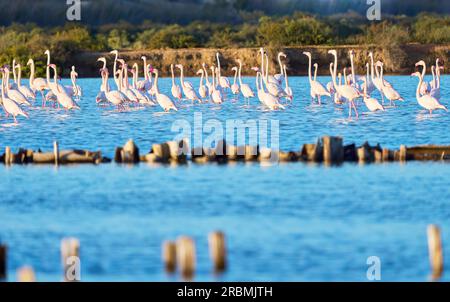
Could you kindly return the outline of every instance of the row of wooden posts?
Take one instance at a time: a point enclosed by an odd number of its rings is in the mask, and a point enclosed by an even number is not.
[[[191,279],[194,275],[196,270],[196,253],[195,242],[191,237],[185,236],[181,236],[174,241],[164,241],[162,247],[162,259],[165,270],[169,273],[174,273],[178,270],[182,277],[187,280]],[[210,233],[208,237],[209,251],[213,266],[215,272],[223,272],[227,266],[227,252],[224,233],[220,231],[215,231]],[[70,237],[61,239],[61,257],[63,272],[63,281],[81,281],[67,277],[67,273],[72,262],[66,260],[70,257],[80,257],[80,241],[76,238]],[[17,281],[24,282],[32,282],[36,281],[35,273],[31,266],[22,266],[17,271]],[[0,281],[7,278],[7,246],[0,243]]]
[[[177,267],[182,277],[188,280],[195,274],[196,266],[196,253],[195,242],[191,237],[185,236],[181,236],[175,241],[164,241],[162,247],[162,259],[166,271],[170,273],[176,273]],[[444,271],[444,264],[443,251],[440,228],[436,225],[429,225],[427,228],[428,246],[432,280],[437,280],[441,277]],[[221,272],[225,270],[227,266],[227,252],[224,233],[218,231],[210,233],[208,237],[209,251],[215,272]],[[64,275],[63,280],[68,281],[66,273],[68,264],[67,259],[72,256],[79,257],[80,245],[79,240],[75,238],[64,238],[61,242],[61,257]],[[17,280],[24,282],[36,281],[34,270],[29,266],[25,266],[17,269]],[[5,244],[0,244],[0,280],[7,278],[7,248]]]
[[[433,145],[410,147],[403,145],[397,150],[391,150],[378,145],[372,146],[367,142],[360,146],[354,144],[344,145],[341,137],[326,136],[317,140],[316,144],[304,144],[300,150],[287,152],[254,146],[239,146],[229,145],[223,140],[218,142],[215,148],[209,148],[197,147],[190,149],[187,140],[166,142],[161,144],[153,144],[150,152],[142,155],[133,140],[129,140],[124,146],[116,148],[114,158],[115,163],[126,163],[133,164],[141,162],[156,163],[172,163],[183,164],[190,160],[196,163],[218,162],[223,163],[230,161],[291,162],[301,161],[306,162],[322,162],[332,164],[339,164],[343,162],[360,162],[364,163],[417,160],[450,160],[450,146],[437,146]],[[20,148],[17,153],[13,153],[10,147],[5,147],[5,153],[0,156],[0,161],[7,165],[16,164],[52,164],[56,165],[80,163],[98,164],[111,162],[110,158],[104,157],[100,151],[95,152],[84,150],[60,150],[58,143],[54,142],[53,152],[43,152]]]

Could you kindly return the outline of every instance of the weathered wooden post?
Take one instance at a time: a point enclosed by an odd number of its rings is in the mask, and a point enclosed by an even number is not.
[[[175,271],[176,267],[176,246],[175,242],[171,241],[165,241],[163,244],[163,253],[162,258],[163,256],[163,261],[166,271],[171,273]]]
[[[218,272],[225,270],[226,266],[226,252],[225,237],[223,233],[219,231],[210,233],[208,240],[209,242],[210,257],[211,257],[215,271]]]
[[[326,163],[340,163],[342,162],[344,158],[343,139],[340,137],[334,137],[326,136],[322,138],[323,146],[323,158]]]
[[[36,281],[35,274],[33,268],[28,266],[26,266],[19,268],[17,271],[17,281],[20,282],[34,282]]]
[[[80,244],[77,238],[70,237],[68,238],[63,238],[61,241],[61,257],[63,269],[63,275],[64,281],[80,281],[80,263],[79,252]]]
[[[5,163],[6,165],[10,165],[12,162],[12,154],[11,149],[8,145],[5,149]]]
[[[440,229],[437,225],[429,225],[427,229],[428,239],[429,257],[432,270],[432,279],[438,279],[442,275],[444,267],[444,262],[443,255],[441,238]]]
[[[140,159],[139,154],[139,149],[136,145],[132,139],[131,139],[126,142],[122,149],[122,162],[127,163],[138,163]]]
[[[178,266],[183,277],[188,279],[192,277],[194,274],[196,266],[196,257],[195,244],[192,238],[186,236],[182,236],[177,239],[176,246],[176,251]]]
[[[407,159],[407,149],[405,145],[401,145],[400,147],[399,154],[399,160],[402,161],[406,161]]]
[[[7,246],[3,244],[0,244],[0,280],[5,279],[6,279],[7,275]]]
[[[58,142],[56,141],[54,141],[53,145],[53,149],[55,164],[57,167],[59,163],[59,149]]]

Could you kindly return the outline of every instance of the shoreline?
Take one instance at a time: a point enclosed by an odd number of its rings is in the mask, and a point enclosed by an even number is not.
[[[385,75],[409,75],[415,71],[414,64],[418,61],[424,59],[428,66],[435,63],[436,58],[440,58],[442,64],[450,60],[450,44],[441,45],[423,44],[404,44],[406,45],[388,47],[371,45],[309,46],[284,47],[276,48],[265,48],[270,57],[269,68],[271,74],[279,73],[279,66],[277,60],[277,52],[282,51],[287,54],[286,64],[288,69],[288,74],[292,76],[306,76],[308,69],[308,59],[302,54],[303,50],[312,52],[314,63],[319,63],[318,75],[329,75],[329,65],[332,57],[326,52],[331,49],[337,49],[340,69],[350,65],[348,51],[352,49],[355,51],[355,71],[359,74],[365,74],[365,64],[368,60],[367,53],[373,51],[376,59],[385,62]],[[126,50],[119,51],[119,57],[125,59],[130,67],[135,63],[139,64],[140,77],[142,74],[142,63],[141,56],[145,55],[149,63],[160,71],[160,77],[170,77],[170,64],[181,63],[185,69],[185,76],[194,76],[203,61],[209,65],[216,63],[215,54],[219,51],[221,62],[222,74],[229,77],[234,75],[230,68],[237,66],[236,59],[241,58],[243,62],[242,76],[254,75],[251,67],[260,65],[259,58],[257,54],[258,48],[229,48],[225,49],[205,48],[191,48],[187,49]],[[99,77],[98,71],[101,63],[96,62],[97,58],[103,56],[107,58],[108,68],[112,68],[113,56],[107,52],[83,52],[74,57],[73,61],[64,66],[64,77],[69,71],[71,65],[75,65],[81,78]],[[176,71],[176,77],[180,73]],[[442,74],[446,73],[445,68]]]

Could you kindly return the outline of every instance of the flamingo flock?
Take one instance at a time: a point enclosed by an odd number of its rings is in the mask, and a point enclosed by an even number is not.
[[[255,74],[255,89],[243,82],[241,73],[244,65],[241,59],[236,59],[236,65],[231,68],[234,75],[231,81],[223,75],[219,53],[215,54],[216,64],[208,66],[203,62],[196,73],[199,77],[198,89],[185,77],[183,64],[170,64],[171,80],[170,95],[162,93],[158,85],[159,71],[149,64],[145,55],[141,57],[143,68],[143,80],[139,76],[139,63],[133,63],[130,68],[126,61],[120,58],[117,49],[110,52],[114,55],[112,76],[107,67],[107,61],[104,56],[97,59],[101,66],[99,70],[101,82],[96,99],[97,104],[115,106],[119,112],[125,111],[132,106],[148,107],[159,106],[164,112],[177,111],[183,107],[183,102],[189,102],[191,106],[197,104],[210,103],[219,105],[230,100],[237,102],[241,94],[245,102],[244,107],[248,107],[253,99],[257,98],[259,105],[266,110],[274,111],[285,110],[294,101],[294,94],[289,82],[286,64],[287,54],[278,52],[277,59],[280,71],[273,75],[269,73],[269,54],[261,47],[257,53],[261,64],[250,68]],[[317,78],[318,63],[314,63],[311,52],[302,52],[308,61],[308,78],[311,102],[321,106],[324,98],[329,98],[332,104],[339,106],[347,104],[349,118],[358,116],[359,98],[369,111],[385,111],[390,107],[397,107],[396,103],[404,100],[391,83],[384,78],[384,64],[380,61],[375,62],[373,53],[369,52],[368,61],[365,65],[366,74],[362,76],[355,75],[354,50],[349,51],[350,67],[339,68],[337,50],[327,51],[332,58],[329,66],[331,81],[324,85]],[[45,78],[35,77],[35,62],[30,58],[27,63],[30,71],[28,85],[22,84],[22,65],[14,60],[11,68],[7,65],[0,68],[2,76],[1,97],[0,103],[7,117],[11,116],[16,124],[18,115],[28,118],[27,108],[34,106],[37,96],[41,97],[41,106],[61,109],[68,110],[80,109],[79,103],[83,95],[82,89],[77,83],[78,74],[74,65],[70,71],[70,85],[61,85],[57,66],[51,62],[50,50],[44,52],[47,57]],[[416,94],[417,104],[431,113],[439,109],[447,111],[446,106],[441,103],[440,78],[443,67],[437,58],[435,65],[431,66],[432,79],[429,83],[424,80],[426,75],[427,67],[423,60],[416,63],[415,67],[422,70],[410,74],[419,78]],[[381,102],[371,95],[377,90],[381,97]],[[13,82],[9,81],[11,70],[13,74]],[[177,84],[176,71],[180,74]],[[110,75],[113,80],[111,86],[109,80]],[[389,102],[389,106],[385,106],[385,99]]]

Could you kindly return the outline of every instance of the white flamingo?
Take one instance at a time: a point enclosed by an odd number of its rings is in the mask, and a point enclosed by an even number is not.
[[[236,60],[239,64],[238,76],[239,80],[240,88],[242,94],[246,100],[247,101],[247,105],[249,105],[249,99],[255,97],[255,95],[253,91],[248,84],[243,83],[241,75],[242,66],[242,62],[241,59]]]
[[[285,53],[281,52],[279,52],[277,58],[278,58],[278,62],[280,70],[280,73],[274,75],[274,78],[278,83],[280,86],[282,82],[285,77],[284,76],[284,65],[281,60],[281,56],[282,57],[286,58],[287,56]]]
[[[35,100],[36,96],[32,89],[26,86],[23,86],[21,83],[21,73],[22,75],[21,68],[21,64],[16,64],[16,68],[18,69],[18,75],[17,88],[26,98],[30,99]]]
[[[182,93],[180,87],[180,86],[175,83],[174,68],[173,64],[170,65],[171,70],[172,84],[171,89],[171,93],[174,98],[179,100],[180,102],[182,99]]]
[[[283,65],[283,70],[285,78],[285,93],[287,98],[292,102],[293,98],[293,92],[290,86],[289,87],[288,77],[286,69],[286,65],[284,63]],[[316,70],[317,72],[317,69]]]
[[[100,87],[100,91],[102,92],[107,91],[111,90],[110,89],[109,83],[107,82],[102,81],[102,83]],[[106,58],[102,57],[97,59],[98,62],[102,62],[103,64],[102,69],[101,67],[100,71],[103,77],[103,75],[102,71],[107,70],[106,63]]]
[[[19,115],[23,116],[27,118],[28,118],[28,114],[13,100],[8,97],[5,93],[6,90],[8,85],[7,82],[5,84],[5,71],[4,69],[0,69],[2,73],[2,85],[1,94],[2,98],[0,101],[7,116],[12,115],[16,124],[18,123],[16,117]]]
[[[123,74],[123,80],[121,84],[123,85],[121,90],[127,97],[129,101],[134,103],[138,103],[139,101],[134,92],[130,89],[128,75],[128,69],[127,65],[124,60],[120,59],[116,60],[121,64],[121,71]]]
[[[347,99],[348,100],[349,108],[349,117],[353,116],[352,115],[352,107],[354,110],[357,118],[359,115],[357,109],[354,102],[357,98],[361,97],[361,93],[354,87],[349,85],[337,85],[336,79],[337,69],[337,51],[335,50],[329,50],[328,53],[334,56],[334,62],[332,66],[331,67],[335,66],[334,67],[332,74],[332,78],[333,80],[334,86],[339,95]]]
[[[419,83],[416,90],[416,98],[420,106],[428,110],[431,116],[433,110],[442,109],[446,111],[448,111],[446,107],[443,105],[439,103],[439,101],[430,95],[429,94],[423,95],[420,94],[420,89],[422,85],[423,80],[422,76],[420,72],[416,72],[411,75],[413,76],[417,76],[419,79]]]
[[[312,79],[312,57],[310,52],[303,52],[304,55],[308,57],[309,66],[308,69],[308,74],[310,86],[310,93],[313,100],[314,101],[317,97],[319,105],[321,104],[321,98],[322,96],[326,96],[331,97],[330,93],[325,89],[321,83]]]
[[[8,97],[9,98],[15,101],[17,104],[22,105],[31,106],[31,104],[28,100],[19,90],[12,88],[10,88],[8,84],[9,82],[9,74],[10,72],[9,67],[4,67],[4,73],[6,73],[6,93]]]
[[[261,72],[263,79],[265,85],[269,93],[278,98],[284,96],[285,94],[283,90],[278,84],[278,82],[274,82],[269,80],[268,68],[269,64],[269,60],[267,54],[266,55],[261,47],[260,51],[262,59],[262,63]],[[266,59],[265,64],[264,66],[264,59]]]
[[[363,100],[366,106],[369,110],[373,112],[378,110],[383,111],[385,110],[383,106],[379,103],[377,99],[370,97],[367,90],[367,86],[368,85],[364,85],[363,88],[364,95]],[[366,78],[362,78],[362,81],[366,84],[367,80]]]
[[[383,86],[382,87],[382,91],[385,96],[390,102],[391,105],[394,104],[394,101],[402,101],[404,100],[396,90],[391,86],[387,86],[382,83],[384,83],[383,68],[383,63],[379,61],[378,60],[377,64],[381,69],[380,79]]]
[[[48,77],[49,86],[51,90],[56,97],[57,101],[61,106],[67,110],[76,109],[80,109],[69,95],[62,85],[57,83],[58,76],[57,73],[57,69],[55,64],[50,64],[49,67],[51,67],[54,71],[54,83],[50,83],[50,79]]]
[[[208,95],[211,96],[212,94],[212,84],[209,80],[208,74],[207,70],[206,65],[205,63],[202,63],[202,68],[204,71],[205,78],[207,91],[208,91]]]
[[[258,71],[256,76],[257,94],[259,101],[264,105],[270,110],[274,110],[285,109],[285,107],[279,103],[277,98],[271,94],[265,91],[263,83],[262,74]]]
[[[238,69],[237,67],[233,67],[232,70],[233,71],[235,72],[234,77],[233,84],[231,86],[231,90],[233,95],[236,95],[240,93],[240,89],[238,84],[237,81]]]
[[[115,106],[117,106],[117,109],[120,111],[125,109],[124,106],[125,99],[122,93],[121,94],[119,90],[112,90],[111,92],[109,85],[107,85],[109,72],[106,68],[104,70],[103,68],[101,72],[102,76],[102,86],[106,87],[107,91],[104,91],[104,95],[107,100],[108,101]]]
[[[221,88],[224,89],[230,88],[230,84],[228,78],[224,76],[221,76],[221,68],[219,56],[220,55],[217,51],[216,56],[217,62],[218,68],[217,66],[218,79],[218,83]]]
[[[214,66],[211,66],[212,78],[212,91],[211,96],[212,102],[216,104],[220,104],[223,103],[223,97],[221,92],[218,88],[217,90],[217,85],[215,79],[215,74],[216,74]],[[219,79],[219,76],[218,77]]]
[[[208,94],[208,92],[207,87],[203,84],[204,78],[204,71],[203,69],[199,69],[197,72],[197,76],[199,73],[201,76],[199,84],[198,93],[199,91],[199,96],[203,99],[207,98]]]
[[[48,89],[47,83],[45,79],[43,78],[35,78],[35,67],[33,59],[30,58],[27,63],[27,67],[29,64],[30,68],[30,72],[29,83],[30,88],[34,91],[38,91],[41,93],[42,101],[42,107],[43,105],[44,107],[45,103],[44,91]]]
[[[151,90],[152,86],[152,84],[151,80],[147,71],[148,70],[147,59],[145,56],[142,56],[141,58],[143,62],[144,80],[138,81],[136,84],[138,89],[142,91],[147,91]]]
[[[138,64],[134,62],[132,70],[130,70],[132,74],[132,84],[129,88],[134,94],[137,98],[140,104],[143,105],[147,105],[152,106],[156,104],[151,100],[149,95],[148,95],[143,91],[142,91],[137,88],[138,76]]]
[[[201,101],[199,97],[195,91],[192,87],[192,84],[188,83],[189,82],[184,81],[184,69],[182,65],[180,64],[178,64],[174,66],[180,69],[180,81],[183,92],[186,98],[194,103],[195,101],[199,101],[197,102],[201,103]]]
[[[153,69],[152,71],[155,75],[154,83],[155,91],[155,97],[158,104],[162,107],[164,111],[168,112],[171,110],[178,111],[178,110],[174,104],[168,96],[164,94],[160,93],[158,86],[158,71],[157,69]]]
[[[443,66],[439,66],[439,59],[440,58],[436,59],[435,74],[435,81],[433,86],[430,92],[430,95],[435,98],[439,101],[441,97],[440,88],[440,70],[443,69]]]

